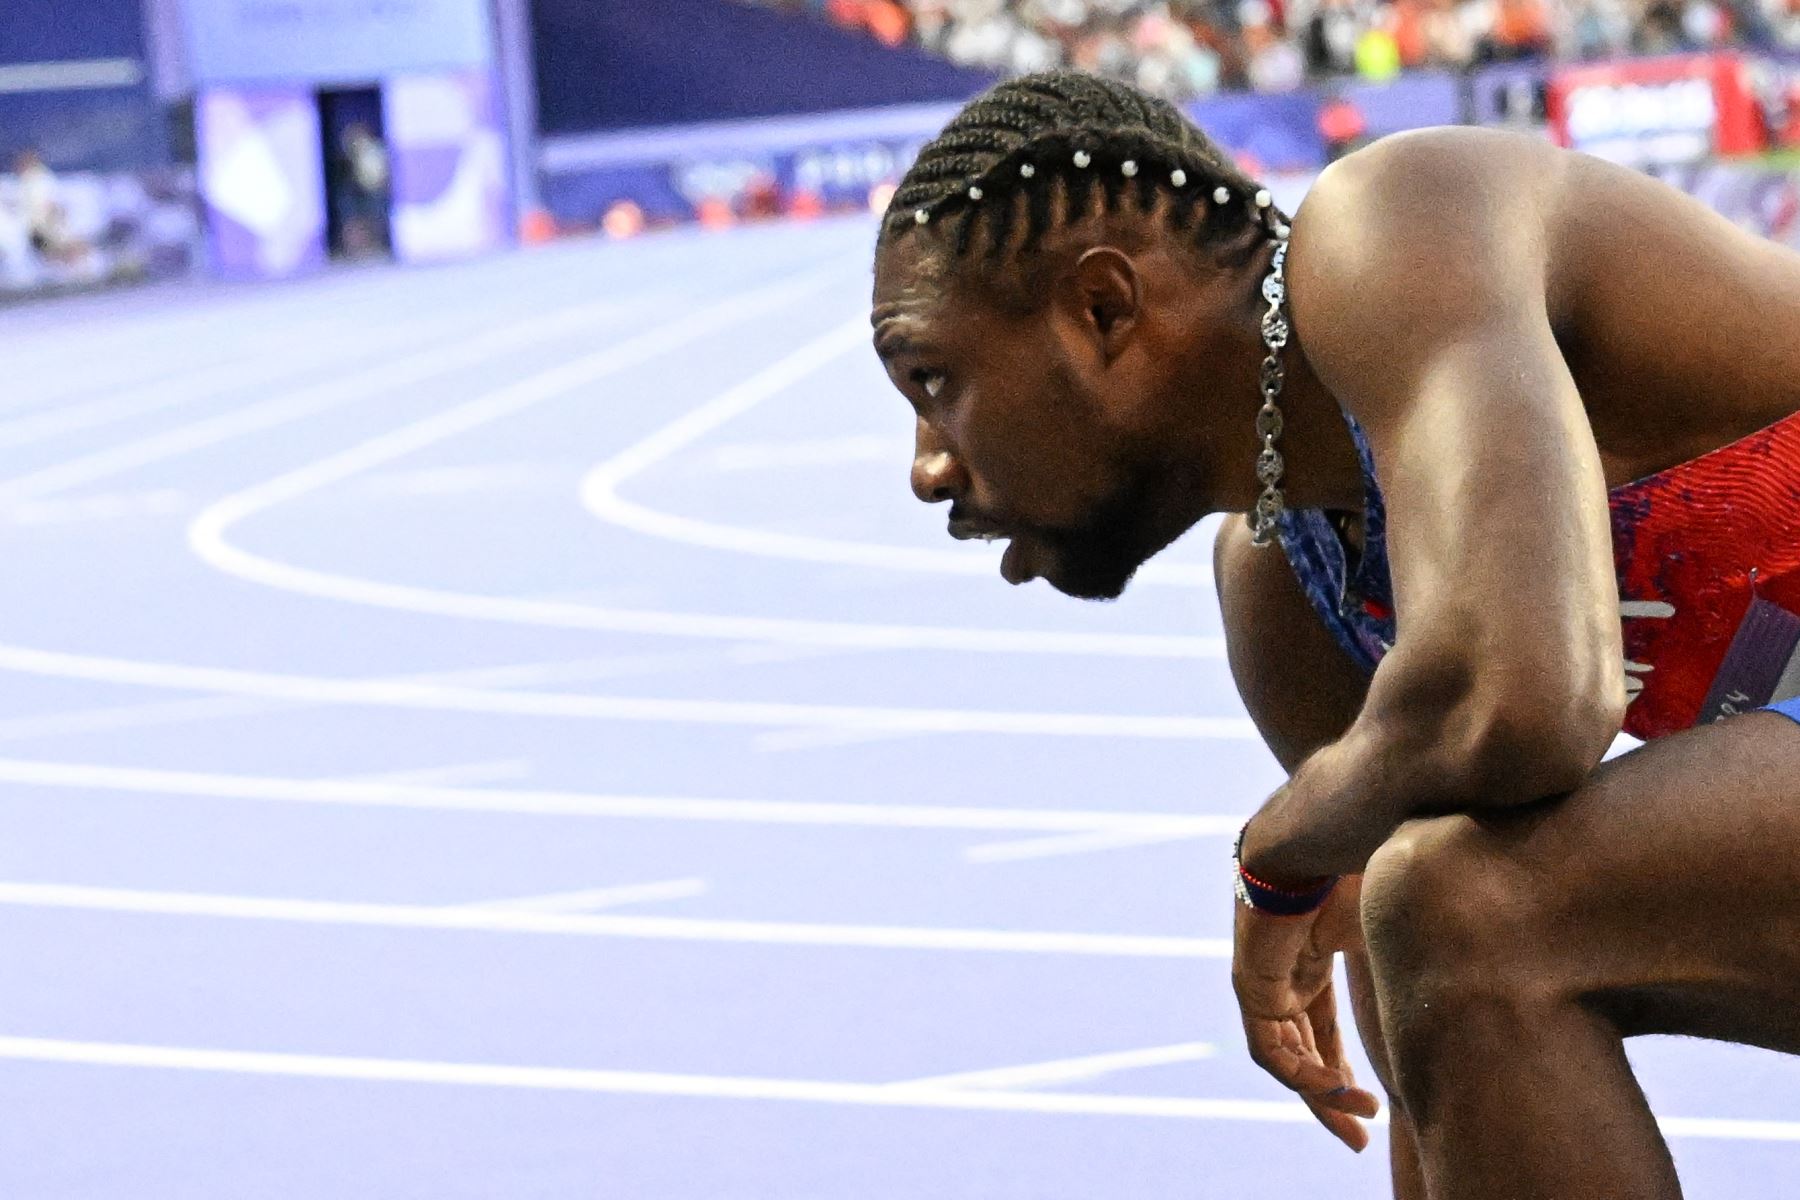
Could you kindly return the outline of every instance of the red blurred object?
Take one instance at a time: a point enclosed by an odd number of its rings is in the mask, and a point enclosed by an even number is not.
[[[794,192],[789,199],[787,209],[788,215],[793,218],[804,220],[817,218],[825,212],[824,200],[817,192],[807,189],[802,189]]]
[[[519,233],[520,241],[526,245],[537,245],[549,242],[555,239],[558,233],[554,218],[546,209],[530,209],[521,216]]]
[[[1354,103],[1342,98],[1334,98],[1325,104],[1319,113],[1318,124],[1322,137],[1335,146],[1341,146],[1364,136],[1367,130],[1367,122],[1362,112]]]
[[[1747,64],[1731,53],[1630,60],[1564,69],[1552,74],[1546,100],[1551,133],[1559,144],[1638,166],[1697,160],[1708,156],[1753,154],[1765,148],[1766,140]]]

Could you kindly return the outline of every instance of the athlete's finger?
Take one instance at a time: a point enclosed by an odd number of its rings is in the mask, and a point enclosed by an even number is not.
[[[1369,1145],[1370,1137],[1366,1127],[1356,1117],[1325,1106],[1321,1098],[1305,1097],[1306,1103],[1318,1121],[1334,1136],[1355,1152],[1360,1153]]]

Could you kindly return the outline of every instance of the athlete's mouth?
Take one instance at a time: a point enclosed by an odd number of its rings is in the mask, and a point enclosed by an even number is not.
[[[959,540],[978,540],[990,542],[1005,539],[1009,543],[1000,561],[1000,574],[1010,583],[1017,585],[1037,577],[1038,573],[1029,561],[1025,538],[1017,531],[995,521],[955,513],[948,523],[948,534]]]
[[[1013,536],[1008,530],[994,522],[968,518],[953,518],[948,524],[948,533],[957,540],[975,540],[992,541]]]

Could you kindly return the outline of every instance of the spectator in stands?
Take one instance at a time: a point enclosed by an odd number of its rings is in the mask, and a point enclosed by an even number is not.
[[[67,212],[58,178],[36,150],[26,150],[19,154],[13,164],[18,186],[20,216],[33,250],[45,263],[60,267],[76,267],[89,257],[90,247],[70,231]]]
[[[391,247],[390,220],[390,166],[386,144],[363,122],[353,122],[343,130],[338,150],[338,161],[332,177],[338,220],[334,249],[342,256],[351,259],[388,253]]]
[[[1370,80],[1386,80],[1406,69],[1449,68],[1558,55],[1582,59],[1636,52],[1661,53],[1743,44],[1765,47],[1800,47],[1800,0],[746,0],[825,16],[894,44],[907,40],[966,65],[1019,74],[1064,66],[1131,83],[1152,94],[1178,100],[1206,94],[1223,86],[1281,92],[1308,79],[1355,74]]]

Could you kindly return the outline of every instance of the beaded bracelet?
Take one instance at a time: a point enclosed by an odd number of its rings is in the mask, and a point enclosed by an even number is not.
[[[1296,916],[1308,914],[1321,908],[1334,889],[1339,877],[1329,876],[1298,890],[1279,887],[1258,879],[1242,865],[1242,848],[1248,825],[1247,821],[1234,843],[1233,858],[1234,891],[1239,902],[1257,912],[1273,916]]]

